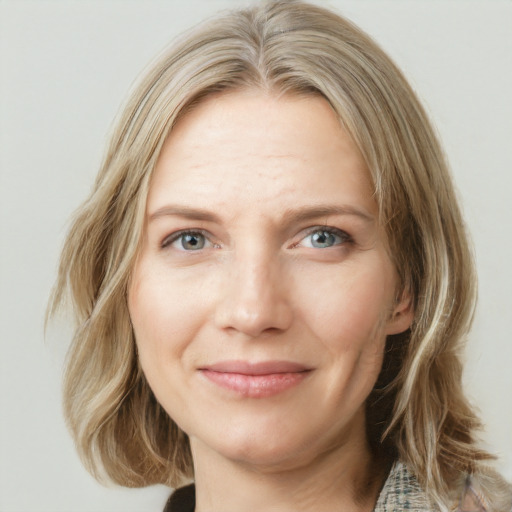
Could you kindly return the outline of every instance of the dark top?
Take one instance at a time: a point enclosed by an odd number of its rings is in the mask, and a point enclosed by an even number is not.
[[[189,485],[178,489],[176,489],[173,493],[168,500],[166,504],[163,512],[194,512],[195,506],[195,487],[193,483]]]

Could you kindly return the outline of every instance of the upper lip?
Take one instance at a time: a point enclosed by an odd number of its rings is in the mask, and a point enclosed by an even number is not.
[[[245,375],[266,375],[284,373],[297,373],[310,371],[312,368],[299,363],[287,361],[273,361],[251,362],[236,360],[230,361],[223,361],[198,368],[201,370],[207,370],[222,373],[233,373]]]

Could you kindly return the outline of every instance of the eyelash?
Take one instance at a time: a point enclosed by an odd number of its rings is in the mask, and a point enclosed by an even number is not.
[[[340,242],[330,247],[337,247],[348,243],[352,243],[353,241],[352,237],[345,231],[338,228],[322,225],[324,226],[315,226],[307,230],[307,233],[301,239],[298,243],[293,245],[294,248],[299,246],[306,238],[314,234],[319,232],[326,233],[333,235],[339,238]]]
[[[161,248],[163,249],[167,248],[177,241],[182,237],[189,235],[193,236],[198,235],[202,236],[208,243],[208,241],[214,245],[210,240],[207,232],[203,230],[199,229],[194,229],[192,230],[184,230],[173,233],[164,239],[161,244]]]
[[[306,234],[295,244],[292,245],[292,249],[298,247],[307,237],[320,232],[331,234],[339,238],[341,241],[327,248],[334,247],[354,242],[352,238],[347,232],[337,228],[326,226],[315,226],[307,230]],[[168,248],[175,242],[186,235],[195,236],[199,235],[205,238],[204,239],[215,247],[217,245],[210,241],[209,232],[199,229],[195,229],[191,230],[184,230],[173,233],[165,238],[160,245],[162,249]],[[195,252],[193,251],[186,251],[182,249],[186,252]]]

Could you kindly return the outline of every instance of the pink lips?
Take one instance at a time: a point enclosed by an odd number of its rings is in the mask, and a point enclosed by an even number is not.
[[[310,368],[296,363],[284,361],[272,361],[257,363],[250,363],[243,361],[226,361],[200,368],[201,373],[212,382],[222,387],[233,391],[242,396],[252,398],[261,398],[275,395],[299,384],[311,372]]]

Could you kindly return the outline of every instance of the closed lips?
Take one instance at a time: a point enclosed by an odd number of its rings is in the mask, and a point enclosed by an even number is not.
[[[251,363],[240,361],[226,361],[200,368],[201,373],[210,381],[219,386],[244,397],[253,398],[263,398],[281,393],[299,384],[313,370],[301,364],[284,361],[275,361],[255,363]]]

